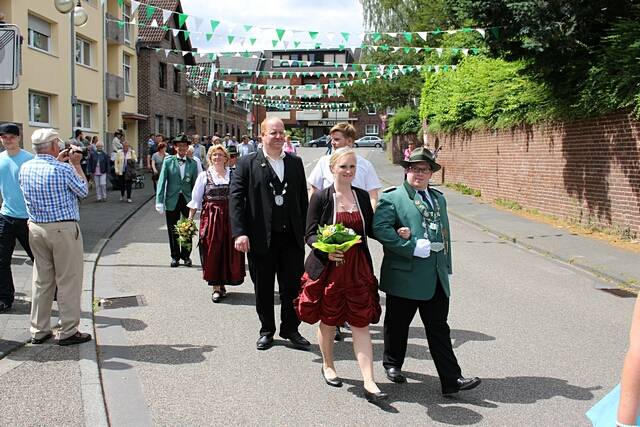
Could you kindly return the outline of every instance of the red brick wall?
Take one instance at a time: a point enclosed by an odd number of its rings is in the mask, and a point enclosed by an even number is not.
[[[438,160],[444,167],[433,179],[462,183],[472,188],[481,190],[482,198],[489,200],[500,198],[515,201],[526,208],[537,209],[543,213],[577,221],[581,223],[607,227],[636,236],[640,235],[640,123],[625,112],[603,117],[572,122],[542,125],[505,131],[428,135],[428,144],[431,149],[442,145]]]

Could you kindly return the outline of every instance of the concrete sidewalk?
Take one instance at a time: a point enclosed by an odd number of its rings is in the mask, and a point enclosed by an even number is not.
[[[472,196],[467,196],[440,185],[436,187],[446,195],[449,214],[520,246],[571,265],[611,283],[612,288],[618,287],[634,290],[640,290],[640,257],[637,252],[621,249],[602,241],[578,235],[566,229],[531,220],[511,212],[495,208],[488,202]],[[400,166],[391,164],[386,158],[386,153],[372,151],[366,156],[374,165],[385,186],[399,185],[403,180],[404,172]],[[457,235],[453,229],[452,236],[454,240],[465,241],[464,236]]]
[[[4,390],[0,403],[0,425],[106,425],[107,421],[97,363],[95,340],[79,346],[59,347],[53,341],[37,346],[25,344],[30,339],[29,320],[31,293],[32,263],[19,245],[11,262],[16,291],[16,300],[11,311],[0,316],[0,388]],[[132,190],[133,203],[119,202],[119,191],[109,191],[107,203],[96,203],[94,190],[81,204],[80,210],[84,249],[84,273],[80,330],[94,335],[92,306],[93,298],[93,279],[95,264],[103,247],[124,222],[142,207],[154,195],[152,181],[147,177],[144,188]],[[52,324],[57,323],[57,304],[53,303]],[[38,389],[38,400],[24,398]],[[65,396],[64,405],[60,404],[60,396]],[[39,407],[33,407],[36,401]]]

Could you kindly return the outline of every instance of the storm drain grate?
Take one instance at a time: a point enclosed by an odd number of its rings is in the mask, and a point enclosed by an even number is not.
[[[600,290],[611,294],[622,298],[636,298],[636,294],[626,290],[617,288],[602,288],[598,290]]]
[[[133,295],[135,296],[130,296],[110,298],[106,298],[101,300],[101,306],[105,309],[115,309],[132,307],[143,306],[147,304],[142,295]]]

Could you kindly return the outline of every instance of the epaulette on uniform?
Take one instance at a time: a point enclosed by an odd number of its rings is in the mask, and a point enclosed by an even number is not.
[[[442,196],[443,194],[444,193],[440,190],[436,188],[430,186],[429,188],[434,191],[441,194]]]
[[[389,193],[395,190],[396,188],[397,190],[397,186],[392,186],[387,188],[382,191],[384,193]]]

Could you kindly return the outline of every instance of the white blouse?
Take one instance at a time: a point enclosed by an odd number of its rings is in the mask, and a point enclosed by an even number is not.
[[[207,181],[207,171],[203,171],[198,176],[195,182],[192,192],[192,200],[186,205],[191,209],[201,209]],[[219,177],[216,173],[214,167],[210,167],[206,170],[211,171],[212,182],[217,185],[228,185],[230,182],[230,169],[226,168],[225,177]]]

